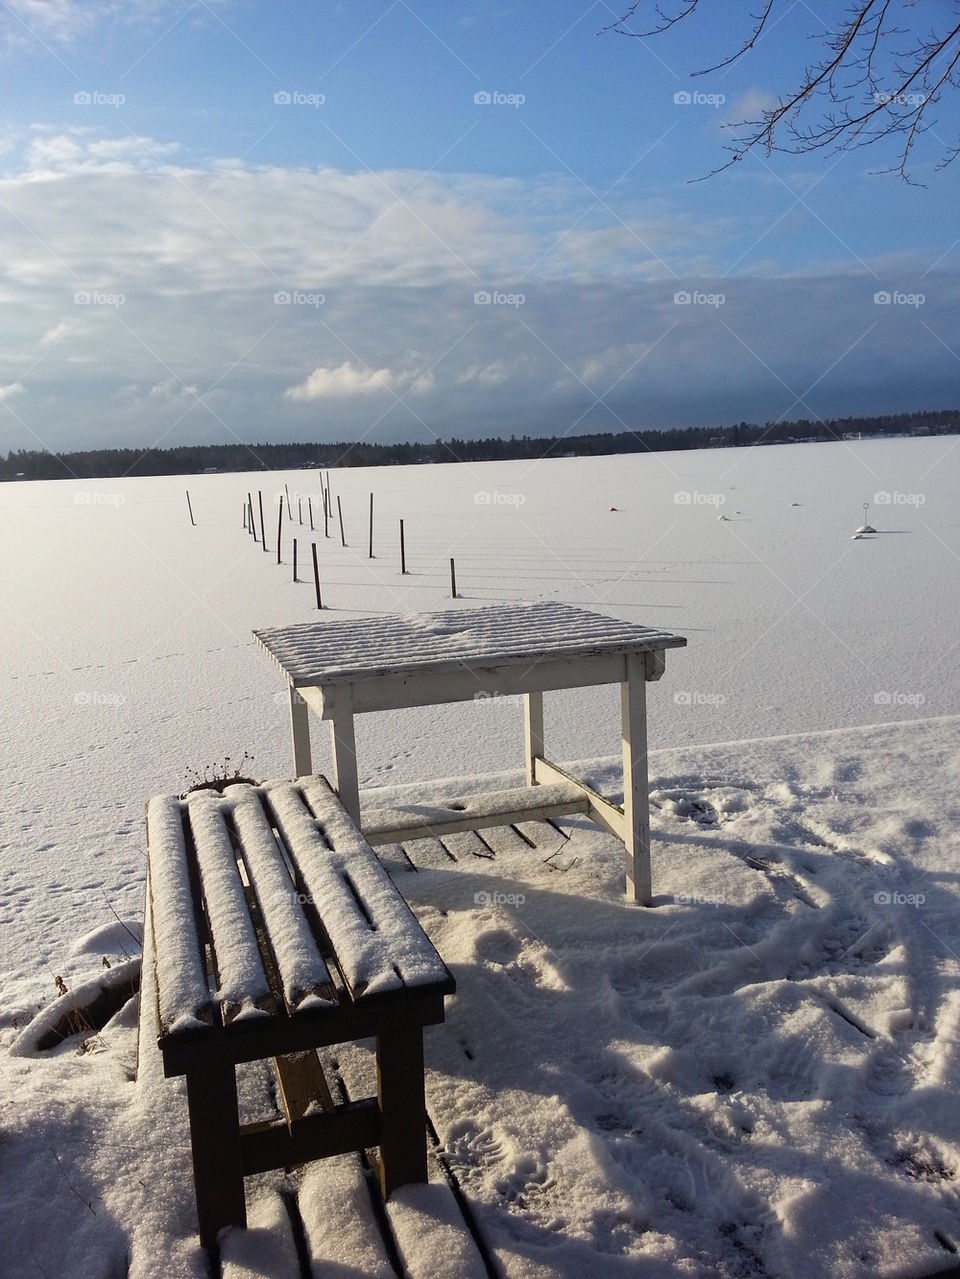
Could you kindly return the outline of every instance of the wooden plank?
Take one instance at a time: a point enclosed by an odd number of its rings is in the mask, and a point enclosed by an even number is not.
[[[230,813],[255,897],[256,908],[263,920],[269,954],[264,960],[275,963],[281,995],[288,1012],[293,1013],[304,998],[311,996],[333,1003],[338,1002],[335,982],[320,952],[298,894],[276,842],[276,838],[257,789],[245,784],[224,788],[223,803]]]
[[[511,855],[523,852],[527,847],[526,843],[510,825],[504,826],[495,826],[484,829],[483,837],[485,841],[496,855]]]
[[[560,782],[468,796],[459,801],[448,799],[429,804],[419,804],[391,809],[368,811],[362,818],[364,835],[373,846],[462,831],[477,830],[493,826],[510,825],[527,820],[588,812],[588,798],[571,778]]]
[[[332,1112],[306,1116],[289,1125],[283,1120],[247,1126],[239,1131],[240,1157],[244,1176],[308,1162],[317,1159],[376,1146],[380,1141],[381,1119],[377,1103],[372,1098],[337,1106]]]
[[[181,804],[175,796],[151,798],[147,806],[148,883],[155,969],[158,1024],[162,1036],[183,1028],[214,1021],[214,1003],[208,985],[203,956],[203,947],[197,927]]]
[[[374,1036],[383,1030],[407,1026],[439,1024],[444,1020],[444,995],[453,992],[455,984],[451,975],[443,989],[429,988],[421,995],[416,987],[402,987],[352,1003],[346,998],[338,1010],[303,1011],[294,1018],[251,1018],[232,1022],[222,1033],[222,1050],[235,1063],[249,1062]],[[206,1028],[194,1035],[183,1033],[160,1039],[165,1078],[185,1074],[196,1067],[202,1068],[208,1056],[211,1033],[220,1034]]]
[[[352,685],[353,712],[358,714],[387,709],[398,709],[475,700],[479,691],[493,688],[501,696],[519,696],[525,694],[622,682],[625,677],[625,658],[619,654],[588,657],[540,660],[535,666],[518,664],[482,666],[478,664],[436,673],[383,674],[356,680]],[[323,702],[340,692],[340,684],[331,679],[318,684]],[[324,710],[322,718],[332,718],[332,713]],[[311,685],[296,684],[302,690]]]
[[[277,1078],[280,1099],[289,1129],[298,1120],[302,1118],[312,1104],[319,1103],[325,1111],[333,1111],[334,1105],[316,1050],[307,1051],[274,1058],[274,1067]]]
[[[218,990],[225,1024],[235,1017],[263,1011],[276,1011],[276,1001],[265,970],[232,843],[218,793],[206,789],[189,795],[186,804],[200,876],[206,913],[214,952]]]
[[[620,839],[624,840],[626,830],[624,812],[622,808],[600,794],[584,782],[576,778],[559,766],[543,758],[537,758],[535,762],[535,774],[542,783],[556,783],[565,782],[574,787],[585,797],[587,804],[587,812],[591,819],[603,826]]]
[[[624,840],[627,854],[626,885],[627,897],[641,905],[650,905],[652,898],[650,854],[649,790],[648,776],[645,661],[641,655],[629,658],[627,664],[627,679],[621,686],[622,738],[624,785]]]
[[[402,989],[432,987],[449,991],[452,978],[418,921],[325,779],[316,777],[303,780],[301,788],[285,782],[267,788],[266,794],[271,813],[325,928],[344,983],[353,999]]]

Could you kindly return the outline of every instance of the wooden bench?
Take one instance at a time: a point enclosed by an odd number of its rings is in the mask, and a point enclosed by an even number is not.
[[[455,990],[454,978],[323,776],[256,786],[246,783],[192,793],[185,799],[161,796],[148,802],[148,915],[153,939],[158,1038],[165,1078],[185,1074],[200,1240],[209,1246],[225,1225],[245,1225],[244,1176],[336,1154],[379,1146],[381,1185],[385,1198],[400,1184],[427,1179],[422,1027],[444,1021],[444,997]],[[316,1048],[370,1037],[376,1040],[377,1096],[334,1106],[320,1069]],[[268,1057],[275,1060],[286,1119],[240,1126],[235,1066]]]

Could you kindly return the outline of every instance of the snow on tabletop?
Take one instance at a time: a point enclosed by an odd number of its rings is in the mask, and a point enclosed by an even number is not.
[[[216,962],[219,998],[223,1005],[226,1021],[255,1015],[272,1004],[274,998],[264,969],[253,922],[250,915],[233,847],[225,821],[219,794],[210,790],[200,790],[188,796],[185,802],[192,831]]]
[[[331,1003],[333,981],[311,931],[306,916],[297,900],[297,892],[277,845],[274,833],[264,811],[259,791],[246,784],[227,786],[223,793],[223,803],[230,811],[243,848],[244,858],[261,910],[280,976],[286,1006],[292,1011],[306,998],[313,1008],[320,1003]]]
[[[449,973],[425,933],[365,841],[323,779],[313,778],[301,782],[304,794],[318,816],[315,821],[295,784],[275,783],[265,789],[279,830],[298,866],[335,951],[346,983],[354,997],[410,987],[449,983]],[[348,878],[375,926],[371,926],[346,882]]]
[[[254,634],[296,685],[396,672],[527,662],[540,657],[570,657],[604,653],[617,654],[686,645],[683,637],[561,604],[547,603],[508,605],[332,622],[306,623],[254,630]]]
[[[147,807],[147,822],[153,930],[156,941],[155,957],[161,1029],[168,1034],[208,1021],[211,1002],[199,939],[196,930],[180,803],[175,796],[151,798]]]

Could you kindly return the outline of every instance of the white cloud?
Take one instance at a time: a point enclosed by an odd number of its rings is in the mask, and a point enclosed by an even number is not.
[[[303,383],[287,389],[284,393],[286,399],[304,402],[328,398],[349,398],[387,392],[398,394],[403,387],[408,385],[419,375],[406,373],[395,373],[390,368],[367,369],[346,360],[342,365],[330,368],[319,366],[312,371]]]
[[[152,386],[149,391],[149,399],[167,399],[196,397],[199,393],[197,385],[181,383],[177,378],[171,377]]]
[[[0,385],[0,402],[22,392],[24,388],[21,382],[17,381],[6,385]]]
[[[60,322],[45,331],[40,340],[41,346],[48,346],[58,342],[71,331],[72,326],[65,322]]]

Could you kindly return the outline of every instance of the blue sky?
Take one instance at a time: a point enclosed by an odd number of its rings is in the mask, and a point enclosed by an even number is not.
[[[713,179],[691,183],[723,160],[724,124],[752,114],[799,76],[823,19],[801,0],[781,0],[775,25],[749,58],[727,71],[692,80],[689,73],[731,50],[752,6],[728,0],[653,42],[600,33],[618,14],[604,3],[272,3],[172,0],[9,0],[0,10],[0,246],[0,449],[277,439],[412,438],[605,430],[893,411],[960,404],[958,168],[933,169],[960,126],[956,102],[945,102],[917,151],[914,188],[872,172],[897,159],[892,149],[803,157],[756,155]]]

